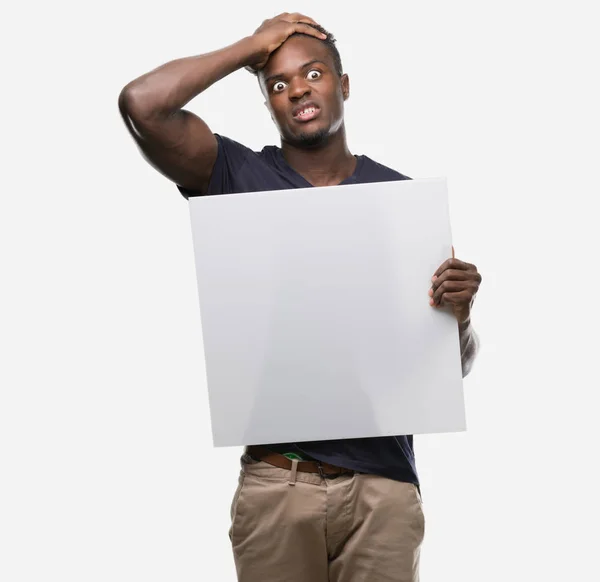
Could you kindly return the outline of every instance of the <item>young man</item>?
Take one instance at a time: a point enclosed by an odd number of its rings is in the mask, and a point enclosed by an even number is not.
[[[285,13],[263,23],[254,34],[216,52],[172,61],[127,84],[118,99],[123,119],[148,162],[175,183],[184,197],[410,179],[362,155],[353,155],[347,147],[344,120],[344,102],[349,96],[349,78],[343,71],[334,38],[306,15]],[[245,582],[307,582],[418,581],[419,555],[424,533],[424,521],[411,434],[391,437],[276,444],[245,449],[239,483],[232,505],[230,534],[239,581]],[[281,147],[268,146],[258,153],[228,138],[213,133],[204,121],[182,107],[211,85],[242,66],[256,74],[269,111],[281,137]],[[433,274],[428,300],[432,308],[450,305],[458,321],[464,376],[469,371],[477,349],[477,338],[470,325],[470,311],[481,280],[475,266],[451,257]]]

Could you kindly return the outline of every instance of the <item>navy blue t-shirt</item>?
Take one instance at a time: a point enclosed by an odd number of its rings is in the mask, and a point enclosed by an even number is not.
[[[419,485],[414,455],[412,434],[398,436],[271,444],[266,445],[269,449],[282,453],[296,451],[324,462],[361,472],[379,475],[400,481],[409,482]],[[258,153],[229,138],[215,134],[218,142],[218,153],[206,195],[213,195],[313,187],[288,164],[278,146],[266,146]],[[376,162],[364,155],[358,155],[354,174],[339,184],[368,183],[411,179],[402,174]],[[186,199],[199,194],[179,186],[179,190]]]

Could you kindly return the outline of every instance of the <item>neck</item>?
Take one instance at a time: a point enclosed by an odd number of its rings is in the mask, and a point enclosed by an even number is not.
[[[313,186],[325,186],[336,185],[352,175],[356,166],[356,159],[347,146],[345,131],[343,124],[339,131],[332,135],[322,144],[310,148],[302,147],[282,141],[281,145],[282,153],[287,163]]]

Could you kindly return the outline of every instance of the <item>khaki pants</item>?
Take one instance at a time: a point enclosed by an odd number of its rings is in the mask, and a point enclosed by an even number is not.
[[[418,582],[420,549],[424,536],[425,521],[420,496],[415,485],[368,474],[348,474],[325,479],[317,474],[298,472],[294,476],[292,472],[243,455],[238,486],[231,507],[231,527],[229,533],[239,582]]]

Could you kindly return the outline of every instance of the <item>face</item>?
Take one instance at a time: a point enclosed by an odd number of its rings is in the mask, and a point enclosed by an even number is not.
[[[344,101],[349,97],[349,82],[346,74],[341,77],[337,74],[331,54],[327,46],[317,39],[305,36],[294,36],[289,39],[276,51],[270,57],[266,65],[259,73],[259,81],[266,100],[265,104],[269,110],[283,141],[299,147],[314,147],[326,142],[329,137],[339,131],[343,124]]]

